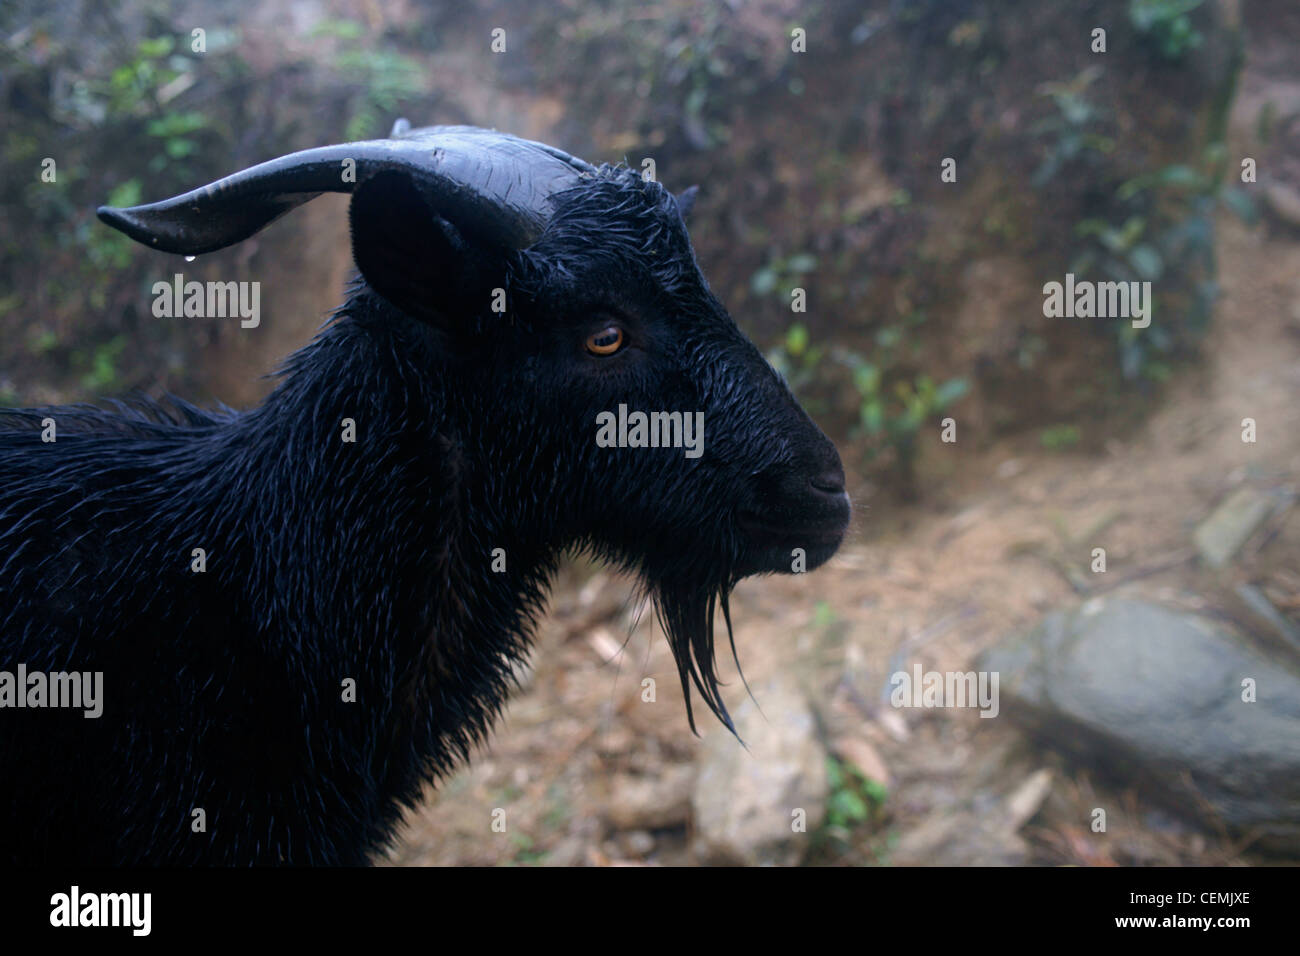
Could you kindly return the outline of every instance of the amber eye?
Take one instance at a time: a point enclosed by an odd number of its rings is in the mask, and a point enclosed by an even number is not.
[[[624,339],[623,331],[618,326],[610,326],[588,337],[585,344],[587,351],[595,355],[604,356],[612,355],[622,347]]]

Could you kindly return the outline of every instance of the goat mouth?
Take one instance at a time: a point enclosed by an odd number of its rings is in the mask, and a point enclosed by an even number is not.
[[[737,513],[737,523],[742,532],[754,543],[762,547],[772,546],[807,547],[837,546],[844,538],[849,522],[849,506],[846,496],[835,507],[820,509],[814,514],[796,517],[766,514],[742,510]]]
[[[737,513],[737,526],[749,546],[737,569],[744,575],[769,572],[794,573],[813,569],[829,560],[838,549],[846,534],[849,521],[849,505],[846,497],[829,508],[819,508],[814,513],[800,516],[742,511]]]

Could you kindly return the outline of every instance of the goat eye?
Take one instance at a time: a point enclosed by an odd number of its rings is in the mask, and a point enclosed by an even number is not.
[[[592,354],[602,356],[612,355],[622,347],[624,338],[622,330],[615,326],[610,326],[588,337],[586,341],[586,350]]]

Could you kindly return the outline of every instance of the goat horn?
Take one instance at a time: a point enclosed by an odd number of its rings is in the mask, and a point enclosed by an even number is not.
[[[267,161],[171,199],[124,209],[103,206],[98,209],[99,219],[143,244],[167,252],[198,256],[242,241],[291,210],[325,192],[349,193],[378,173],[397,170],[406,174],[424,191],[435,211],[481,238],[509,248],[524,248],[538,239],[551,213],[549,197],[595,171],[591,165],[551,146],[468,125],[412,129],[398,121],[393,138],[336,145],[305,150]]]

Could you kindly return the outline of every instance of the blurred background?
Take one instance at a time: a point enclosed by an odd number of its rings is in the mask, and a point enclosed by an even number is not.
[[[710,284],[842,451],[856,507],[854,531],[840,555],[816,574],[741,582],[732,601],[738,648],[754,698],[733,678],[727,698],[749,751],[716,726],[691,736],[668,649],[627,582],[586,563],[565,567],[519,690],[487,750],[428,797],[389,856],[394,864],[720,863],[1109,865],[1284,862],[1300,859],[1300,524],[1294,505],[1300,448],[1300,8],[1291,0],[831,0],[440,2],[401,0],[9,1],[0,12],[0,403],[25,406],[167,392],[247,408],[274,386],[267,373],[320,327],[352,271],[344,197],[324,195],[242,245],[191,262],[150,252],[97,222],[94,207],[153,202],[294,149],[386,135],[394,120],[484,125],[554,144],[586,159],[646,166],[673,191],[700,184],[691,233]],[[260,281],[262,323],[152,317],[150,285],[179,271],[188,278]],[[1152,320],[1045,318],[1043,285],[1078,279],[1152,282]],[[992,720],[969,708],[893,707],[892,675],[996,670],[1001,698]]]

